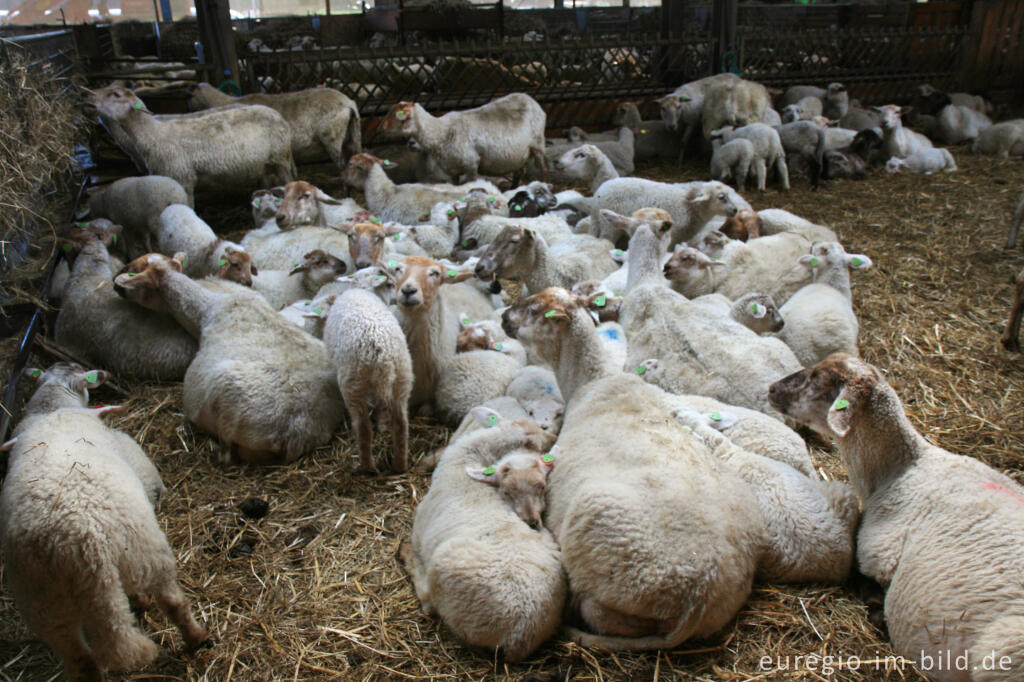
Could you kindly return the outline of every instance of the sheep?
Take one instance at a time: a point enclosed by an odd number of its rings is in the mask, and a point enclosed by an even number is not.
[[[812,122],[799,120],[781,125],[776,128],[783,149],[786,154],[797,155],[807,162],[812,187],[817,187],[823,163],[823,155],[827,147],[826,131]]]
[[[337,225],[355,216],[363,209],[351,199],[336,200],[317,187],[305,181],[294,181],[275,191],[281,191],[280,201],[275,202],[277,211],[274,217],[277,227],[284,231],[302,226],[327,227]]]
[[[505,498],[505,490],[513,503],[533,498],[535,507],[543,503],[534,492],[542,489],[552,467],[542,462],[534,444],[540,441],[546,449],[553,440],[527,421],[510,421],[485,408],[475,408],[476,418],[494,425],[465,435],[447,446],[432,476],[430,488],[416,509],[410,539],[402,545],[399,555],[410,575],[425,614],[438,616],[460,639],[470,645],[499,650],[506,660],[514,661],[526,657],[557,631],[568,592],[558,547],[550,531],[540,525],[536,531],[524,522]],[[486,479],[485,483],[472,479],[473,474]],[[531,463],[540,461],[540,469]]]
[[[152,233],[163,210],[168,206],[174,204],[183,204],[191,207],[189,196],[181,184],[172,178],[158,175],[124,178],[117,180],[101,190],[90,195],[88,200],[89,214],[91,218],[106,218],[123,227],[128,232],[125,236],[133,239],[139,237],[148,240],[148,235]]]
[[[980,131],[971,148],[971,152],[976,154],[980,153],[1005,158],[1024,155],[1024,119],[1014,119],[994,124]]]
[[[565,402],[557,385],[557,381],[550,369],[533,365],[528,365],[519,369],[505,391],[506,396],[516,399],[529,417],[543,430],[557,435],[561,428]]]
[[[702,114],[703,135],[710,141],[713,132],[727,125],[738,127],[760,122],[771,104],[767,89],[762,84],[740,79],[713,84],[707,89]]]
[[[905,158],[892,157],[886,163],[885,167],[887,172],[894,173],[901,171],[929,175],[937,171],[954,172],[958,170],[954,159],[949,151],[944,148],[930,148],[926,149],[918,149]]]
[[[460,320],[460,331],[456,341],[456,352],[461,353],[477,350],[489,350],[498,352],[509,356],[520,366],[526,365],[527,361],[525,350],[520,343],[509,338],[501,328],[500,323],[497,319],[482,319],[474,322],[464,315]]]
[[[462,226],[460,248],[463,254],[470,250],[479,254],[483,248],[492,243],[505,227],[513,225],[534,230],[551,245],[570,240],[575,238],[568,224],[559,214],[546,214],[532,218],[523,218],[507,217],[495,214],[496,203],[492,197],[479,190],[471,190],[464,198],[464,203],[457,209]]]
[[[754,169],[757,174],[758,189],[765,192],[765,178],[767,168],[774,168],[783,190],[790,189],[785,155],[779,134],[776,130],[762,123],[753,123],[734,129],[727,126],[716,130],[711,136],[712,141],[719,138],[724,144],[736,139],[748,139],[753,146],[755,157]]]
[[[793,351],[804,367],[812,366],[834,352],[842,352],[857,356],[858,320],[852,308],[852,295],[850,289],[850,269],[865,269],[871,267],[872,261],[864,254],[847,254],[839,242],[820,242],[813,245],[810,253],[800,257],[797,263],[813,272],[813,281],[796,292],[785,303],[779,311],[788,324],[777,334]]]
[[[511,420],[522,420],[527,421],[531,419],[518,400],[507,396],[499,396],[483,403],[478,407],[484,407],[497,412],[502,419]],[[485,421],[482,425],[473,414],[472,409],[463,419],[456,430],[452,432],[449,443],[454,443],[464,436],[487,427]],[[432,471],[436,466],[437,461],[445,449],[441,448],[425,455],[417,463],[416,468],[425,471]]]
[[[198,349],[197,341],[166,313],[143,309],[116,293],[113,283],[114,273],[104,240],[91,233],[86,233],[73,240],[74,248],[81,249],[62,295],[63,305],[58,313],[54,332],[56,341],[76,356],[105,367],[117,374],[136,378],[174,381],[181,380]]]
[[[510,354],[496,348],[481,350],[471,350],[457,353],[442,366],[436,383],[434,400],[440,421],[452,427],[456,426],[473,407],[493,398],[502,396],[524,363]],[[504,350],[504,344],[519,344],[515,341],[495,341]]]
[[[428,222],[421,222],[408,228],[408,235],[423,251],[426,255],[432,258],[440,258],[450,256],[459,240],[461,222],[454,205],[449,202],[438,202],[426,213],[420,219],[426,218]],[[416,255],[407,253],[406,255]]]
[[[358,288],[353,288],[338,296],[331,307],[324,326],[323,337],[330,363],[336,372],[338,386],[350,416],[358,447],[361,472],[373,472],[371,408],[380,411],[379,422],[389,424],[392,438],[392,469],[398,474],[408,469],[408,401],[413,385],[412,360],[400,325],[377,294]]]
[[[635,151],[635,137],[632,129],[620,126],[613,140],[603,141],[587,141],[591,146],[601,150],[611,163],[618,175],[625,176],[631,175],[635,169],[634,161]],[[545,153],[549,167],[557,159],[561,157],[567,152],[579,147],[582,141],[558,144],[547,147]],[[552,176],[551,181],[560,184],[569,184],[570,180],[557,173]]]
[[[532,181],[528,185],[504,192],[503,195],[510,217],[534,217],[544,214],[558,204],[550,184],[539,181]]]
[[[1008,350],[1018,352],[1020,351],[1020,343],[1019,341],[1022,313],[1024,313],[1024,270],[1017,277],[1015,281],[1015,296],[1014,301],[1011,307],[1010,315],[1003,335],[1001,341],[1004,347]]]
[[[921,661],[923,656],[967,659],[967,672],[939,676],[935,679],[1008,680],[1024,677],[1024,593],[1019,576],[1019,558],[1024,548],[1024,486],[974,458],[957,455],[929,443],[911,424],[897,395],[878,369],[856,358],[837,353],[818,364],[780,380],[772,388],[772,402],[787,415],[835,443],[864,509],[856,544],[859,571],[886,587],[884,607],[888,632],[896,654]],[[998,673],[980,671],[978,661],[997,654],[1012,654]]]
[[[882,107],[875,107],[876,111],[882,116],[881,127],[883,134],[882,150],[889,157],[906,158],[919,149],[928,149],[933,147],[933,143],[928,138],[921,134],[903,127],[900,116],[902,109],[896,105],[886,105]]]
[[[780,95],[775,103],[777,107],[782,108],[791,104],[795,104],[804,99],[810,97],[816,98],[823,101],[827,94],[827,90],[817,86],[803,85],[796,85],[788,88]]]
[[[125,88],[109,87],[91,92],[91,103],[100,114],[103,123],[120,147],[132,150],[130,154],[143,164],[142,168],[150,174],[170,177],[179,182],[185,190],[191,207],[195,189],[226,192],[248,191],[269,174],[289,182],[296,173],[290,146],[291,127],[277,112],[262,106],[233,107],[186,115],[153,116],[138,97]],[[225,129],[231,134],[216,134]]]
[[[937,136],[948,144],[972,143],[982,130],[992,125],[992,121],[984,114],[969,107],[950,104],[942,109],[937,116]]]
[[[403,185],[395,185],[384,172],[384,165],[390,162],[365,153],[351,156],[342,174],[342,180],[347,184],[364,192],[368,209],[382,220],[412,224],[435,204],[442,201],[451,202],[466,195],[471,189],[480,188],[495,198],[495,203],[504,206],[504,201],[497,187],[485,180],[473,180],[461,185],[408,183]]]
[[[763,235],[771,235],[783,232],[790,232],[802,236],[810,242],[821,241],[838,241],[836,233],[829,228],[812,223],[783,209],[764,209],[758,212],[761,223],[761,227]]]
[[[172,255],[179,252],[184,253],[184,273],[191,277],[202,277],[213,274],[246,286],[252,286],[252,277],[258,274],[258,269],[243,245],[221,239],[212,230],[192,209],[185,205],[173,204],[164,209],[160,215],[153,235],[157,251],[166,255]]]
[[[400,102],[392,106],[380,127],[385,131],[397,130],[415,140],[445,173],[457,182],[475,181],[480,174],[503,175],[522,171],[531,158],[537,163],[543,174],[547,174],[547,163],[544,157],[546,114],[534,99],[522,93],[514,93],[496,99],[485,105],[464,111],[451,111],[440,117],[432,117],[421,105],[411,102]]]
[[[815,97],[804,97],[796,103],[785,106],[780,112],[780,117],[783,124],[801,120],[809,120],[823,114],[823,103],[822,99]]]
[[[406,232],[405,228],[395,225],[385,225],[379,222],[362,222],[339,225],[337,229],[348,237],[349,247],[349,256],[356,269],[362,269],[370,266],[382,260],[387,260],[398,251],[393,245],[393,238],[398,237],[404,237]],[[409,244],[405,244],[406,250],[411,247],[415,252],[409,255],[427,255],[424,251],[410,240],[405,240]]]
[[[837,120],[839,127],[846,129],[851,129],[860,132],[865,130],[876,129],[881,130],[881,115],[876,111],[856,106],[851,106],[847,112]]]
[[[534,230],[520,225],[507,225],[485,250],[475,268],[476,276],[487,281],[494,277],[521,280],[528,291],[535,293],[549,286],[560,286],[568,288],[578,281],[589,279],[600,279],[617,269],[617,265],[609,257],[608,252],[613,245],[606,240],[595,238],[588,235],[575,235],[570,239],[549,246],[545,239]]]
[[[289,123],[291,130],[290,144],[293,157],[297,163],[310,163],[329,159],[341,168],[349,155],[362,152],[360,117],[356,105],[349,97],[332,88],[314,88],[279,94],[251,94],[239,97],[230,96],[207,83],[198,83],[189,89],[189,105],[193,111],[234,104],[263,105],[276,111]]]
[[[621,176],[610,160],[601,149],[591,144],[583,144],[565,152],[554,160],[554,168],[565,176],[569,183],[576,184],[588,183],[590,193],[595,194],[603,183],[610,180]]]
[[[657,158],[678,159],[681,150],[680,137],[675,131],[669,129],[663,120],[642,120],[636,104],[632,102],[622,102],[617,106],[612,119],[612,124],[619,127],[625,126],[631,129],[634,135],[634,155],[636,159],[645,160]]]
[[[848,93],[844,85],[840,83],[834,82],[828,85],[823,101],[823,115],[829,119],[834,120],[838,120],[848,113],[850,106]]]
[[[273,270],[263,269],[252,281],[252,288],[266,299],[269,305],[276,310],[280,310],[301,299],[307,299],[316,294],[321,287],[346,272],[345,262],[320,250],[316,249],[305,254],[302,261],[290,270]]]
[[[822,163],[821,179],[825,181],[843,178],[854,180],[866,180],[866,162],[861,156],[849,149],[832,149],[824,151]]]
[[[929,84],[923,84],[915,88],[914,97],[912,101],[914,109],[925,115],[938,115],[944,107],[951,105],[966,107],[983,114],[991,115],[992,111],[991,104],[982,97],[961,92],[957,93],[948,93],[937,90]]]
[[[503,327],[551,363],[568,406],[559,439],[559,456],[549,477],[546,522],[562,547],[562,561],[575,597],[572,611],[591,631],[568,630],[575,643],[615,649],[673,648],[690,637],[706,637],[727,625],[748,596],[762,545],[763,523],[751,490],[731,471],[717,463],[709,449],[672,419],[665,393],[634,374],[609,369],[601,357],[601,346],[585,303],[565,290],[552,288],[521,300],[503,313]],[[679,524],[680,519],[700,519],[698,523]],[[705,502],[714,499],[714,513]],[[672,480],[672,486],[655,483]]]
[[[740,192],[744,192],[747,177],[753,162],[755,169],[755,176],[761,181],[765,176],[764,159],[759,156],[755,157],[754,145],[748,139],[738,138],[717,147],[714,152],[711,159],[711,179],[724,182],[735,177],[737,188]]]
[[[304,453],[327,442],[340,421],[342,405],[323,343],[291,325],[255,295],[220,295],[209,292],[181,273],[181,263],[158,254],[149,254],[129,263],[128,271],[116,276],[114,283],[135,293],[153,292],[187,330],[199,339],[199,351],[184,376],[183,401],[185,416],[203,430],[215,435],[245,462],[264,463],[282,459],[289,463]]]
[[[1007,242],[1005,246],[1006,250],[1015,248],[1019,231],[1024,223],[1024,191],[1021,195],[1016,206],[1008,235]]]
[[[733,301],[720,294],[708,294],[692,299],[693,304],[701,306],[718,315],[728,316],[759,335],[778,331],[784,327],[785,321],[774,301],[769,295],[756,292],[751,292],[740,297]]]
[[[661,116],[667,130],[680,134],[678,163],[683,163],[686,148],[693,133],[701,124],[704,102],[708,89],[714,85],[739,81],[738,77],[730,73],[722,73],[686,83],[671,93],[657,100],[660,108]]]
[[[206,630],[193,618],[189,601],[177,583],[176,559],[154,514],[153,504],[166,489],[145,453],[129,435],[102,424],[101,415],[118,411],[120,407],[87,408],[88,390],[108,381],[109,373],[62,362],[44,371],[30,367],[26,372],[38,385],[12,438],[0,448],[9,452],[6,477],[0,496],[0,534],[8,592],[29,628],[56,651],[70,680],[101,680],[105,669],[134,670],[147,665],[157,657],[159,647],[138,629],[128,603],[130,597],[153,597],[181,633],[187,647],[194,649],[208,640]]]
[[[743,208],[732,216],[726,218],[719,230],[728,240],[735,239],[744,242],[761,236],[762,226],[759,214],[750,209]],[[705,238],[714,231],[703,234]]]

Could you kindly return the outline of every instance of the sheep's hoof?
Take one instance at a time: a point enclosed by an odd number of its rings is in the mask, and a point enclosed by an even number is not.
[[[1001,340],[1002,344],[1008,351],[1013,352],[1020,352],[1021,350],[1019,340],[1011,337],[1004,336]]]

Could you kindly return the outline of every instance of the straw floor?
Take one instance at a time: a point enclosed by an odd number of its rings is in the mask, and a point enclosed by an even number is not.
[[[584,649],[556,638],[526,661],[511,666],[460,645],[440,623],[424,616],[395,552],[409,533],[414,508],[429,486],[427,474],[353,476],[356,454],[345,429],[326,447],[287,467],[257,468],[219,465],[217,446],[182,418],[181,385],[134,385],[123,381],[131,396],[100,390],[95,400],[129,406],[112,424],[134,435],[160,468],[169,491],[157,514],[179,559],[181,581],[214,637],[214,645],[189,656],[182,653],[180,636],[155,609],[144,613],[143,626],[166,652],[151,669],[115,680],[511,679],[520,680],[922,680],[910,665],[894,665],[885,634],[873,625],[857,587],[758,585],[734,622],[712,640],[689,642],[674,652],[618,653]],[[781,207],[837,229],[848,251],[869,254],[876,267],[853,275],[863,357],[882,368],[904,400],[911,419],[930,440],[953,451],[974,456],[1024,481],[1024,356],[1005,353],[998,341],[1012,298],[1010,277],[1024,268],[1024,252],[1002,250],[1012,205],[1024,185],[1024,163],[958,154],[961,172],[927,177],[873,173],[866,182],[837,182],[814,193],[801,178],[790,193],[749,194],[755,208]],[[54,656],[24,628],[8,596],[0,600],[0,680],[48,680],[60,675]],[[410,434],[413,459],[444,445],[449,432],[424,421],[414,421]],[[680,169],[668,164],[641,167],[638,174],[665,181],[705,178],[706,166],[695,161]],[[833,453],[815,449],[816,463],[831,477],[844,476]],[[262,519],[247,518],[241,506],[252,497],[267,501],[270,509]],[[793,660],[811,654],[830,656],[829,664]],[[13,342],[3,342],[2,365],[9,366]],[[238,208],[219,214],[244,221],[246,212]],[[329,192],[338,186],[318,177]]]

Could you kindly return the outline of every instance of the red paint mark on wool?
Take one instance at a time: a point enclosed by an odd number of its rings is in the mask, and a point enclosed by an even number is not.
[[[981,485],[985,489],[1011,496],[1018,504],[1024,504],[1024,496],[999,484],[992,482],[986,482]]]

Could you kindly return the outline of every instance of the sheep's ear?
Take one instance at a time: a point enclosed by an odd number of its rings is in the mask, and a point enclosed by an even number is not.
[[[341,232],[347,236],[352,236],[354,232],[354,222],[347,222],[336,225],[332,225],[331,227]]]
[[[171,261],[172,267],[177,269],[178,272],[181,272],[186,262],[186,254],[183,252],[176,252],[173,256]],[[229,254],[231,252],[226,250]]]
[[[250,262],[250,274],[254,276],[258,276],[259,272],[255,262],[251,261]]]
[[[317,187],[314,195],[316,199],[319,203],[330,205],[341,205],[343,202],[340,200],[334,199]]]
[[[478,406],[473,408],[470,412],[476,422],[485,427],[493,427],[499,425],[502,420],[501,416],[495,410],[482,406]]]
[[[465,312],[459,312],[459,318],[460,330],[464,330],[472,324],[472,321]]]
[[[301,262],[295,264],[289,272],[289,276],[305,272],[308,270],[308,266],[306,262]]]
[[[134,289],[155,288],[157,284],[150,268],[141,273],[125,272],[117,275],[114,279],[114,284],[125,289]]]
[[[709,200],[711,197],[710,191],[709,193],[707,189],[702,189],[697,195],[692,198],[692,202],[701,202]]]
[[[489,484],[497,487],[500,483],[496,467],[492,466],[484,468],[476,468],[466,466],[466,472],[469,477]]]
[[[627,251],[620,249],[610,249],[609,253],[613,261],[621,264],[625,262],[627,258]]]
[[[847,263],[850,268],[857,269],[863,269],[870,268],[873,264],[870,258],[862,254],[847,254]]]
[[[798,264],[811,269],[819,267],[821,263],[821,259],[818,257],[811,254],[806,254],[799,257],[797,261]]]
[[[270,188],[269,192],[275,197],[283,199],[285,195],[285,186],[275,186],[277,187]]]
[[[317,307],[311,309],[307,312],[303,314],[303,318],[316,319],[326,318],[330,305],[325,302],[317,303]]]
[[[392,225],[385,225],[383,229],[386,236],[390,237],[405,232],[405,228],[399,225],[390,224]]]
[[[735,425],[740,420],[734,414],[727,412],[713,411],[703,415],[708,425],[715,430],[722,431]]]
[[[763,318],[766,314],[768,309],[766,305],[755,301],[750,304],[750,312],[753,317],[757,319]]]
[[[826,418],[826,422],[828,426],[834,433],[840,437],[845,437],[850,428],[852,420],[852,413],[856,405],[853,394],[844,387],[840,392],[836,399],[830,406]]]
[[[475,273],[469,269],[458,269],[449,265],[443,267],[443,275],[442,284],[452,284],[464,281],[474,277]]]
[[[15,437],[0,445],[0,452],[10,451],[18,441],[18,437]]]
[[[399,163],[386,159],[381,161],[382,166],[387,170],[391,170],[399,167]]]
[[[613,211],[606,209],[601,209],[600,213],[603,219],[616,228],[621,229],[632,235],[638,223],[631,218],[619,214]]]

